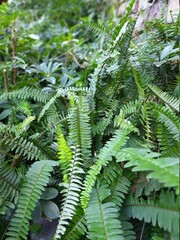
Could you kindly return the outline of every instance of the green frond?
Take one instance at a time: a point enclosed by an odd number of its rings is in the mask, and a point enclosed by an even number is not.
[[[82,158],[87,161],[88,161],[91,155],[91,134],[90,119],[90,115],[89,106],[86,98],[82,96],[77,99],[76,106],[71,108],[70,111],[70,118],[68,119],[70,127],[69,139],[70,143],[71,146],[75,146],[77,145],[81,148]]]
[[[143,99],[145,97],[144,88],[144,83],[145,85],[144,81],[142,81],[140,74],[133,66],[132,69],[132,70],[135,82],[139,93],[140,98]]]
[[[67,174],[68,172],[68,168],[70,163],[72,159],[72,153],[69,147],[70,146],[68,146],[63,134],[62,134],[60,130],[59,129],[57,133],[58,151],[58,157],[60,164],[60,168],[62,172],[63,176],[63,181],[68,183],[69,181]]]
[[[173,109],[179,112],[179,99],[176,98],[172,96],[167,93],[162,91],[160,88],[155,85],[152,85],[148,84],[148,86],[155,95],[159,98],[165,103],[171,107]]]
[[[155,200],[153,200],[149,198],[147,200],[135,198],[132,196],[128,199],[124,207],[124,214],[125,214],[129,217],[136,218],[140,220],[144,220],[146,222],[150,223],[154,226],[158,225],[159,227],[164,229],[166,231],[178,233],[179,231],[179,202],[178,197],[175,197],[175,195],[173,191],[165,191],[167,192],[162,191],[159,197],[159,199]]]
[[[158,125],[157,123],[157,137],[160,149],[161,155],[164,157],[178,157],[179,155],[178,143],[173,139],[173,135],[167,131],[167,129],[163,124],[159,123]]]
[[[178,143],[179,139],[179,126],[180,122],[179,119],[173,111],[169,108],[168,107],[155,104],[153,104],[153,111],[159,122],[165,125],[168,130],[173,136],[173,137]]]
[[[124,216],[120,216],[121,226],[122,224],[123,235],[125,240],[135,240],[136,238],[136,237],[133,227],[132,223],[128,220],[130,219]]]
[[[135,2],[135,0],[131,0],[130,4],[129,2],[128,5],[126,9],[126,11],[124,17],[122,17],[120,23],[114,30],[112,36],[114,41],[117,37],[118,37],[119,33],[124,26],[124,25],[128,20],[130,16],[131,11]]]
[[[19,196],[19,188],[21,181],[21,174],[17,172],[14,168],[12,168],[5,163],[0,163],[0,187],[1,185],[0,192],[0,214],[4,215],[7,213],[9,206],[10,203],[15,203],[13,204],[12,204],[14,209],[14,204],[16,204]]]
[[[54,238],[55,239],[61,239],[65,232],[70,220],[72,219],[74,215],[79,201],[79,197],[82,185],[82,178],[81,176],[84,172],[82,168],[82,161],[81,156],[80,149],[76,147],[74,147],[73,152],[73,158],[72,158],[68,168],[68,175],[69,183],[61,183],[60,185],[64,187],[62,191],[61,192],[63,196],[63,200],[61,214],[60,212],[59,220]]]
[[[81,238],[87,231],[85,216],[85,215],[84,211],[80,208],[79,207],[76,211],[76,213],[73,218],[69,226],[66,231],[64,237],[63,235],[62,240],[76,240],[81,239]]]
[[[13,99],[22,99],[24,100],[29,99],[33,99],[35,101],[45,103],[49,101],[51,99],[52,95],[52,94],[45,92],[42,91],[42,90],[30,87],[25,87],[19,90],[15,90],[11,92],[7,93],[4,93],[1,97],[0,95],[0,100]]]
[[[88,239],[95,240],[115,240],[120,239],[118,240],[124,239],[120,220],[119,219],[119,214],[115,204],[112,202],[107,202],[103,203],[103,200],[109,196],[110,192],[109,188],[108,190],[106,185],[104,185],[100,187],[95,187],[92,191],[89,203],[86,212],[86,218],[88,230]]]
[[[114,113],[117,109],[118,103],[118,101],[114,100],[112,101],[108,104],[107,105],[107,111],[105,111],[105,116],[98,121],[97,124],[92,127],[92,131],[94,135],[96,134],[103,135],[108,126],[111,122],[113,118],[114,114]]]
[[[129,131],[125,130],[116,130],[115,134],[114,135],[105,145],[101,150],[97,157],[96,162],[92,166],[88,172],[84,183],[83,190],[81,196],[81,204],[84,210],[85,210],[88,204],[90,194],[94,185],[95,184],[97,175],[99,174],[103,166],[106,166],[111,160],[113,155],[116,155],[122,146],[125,145]]]
[[[34,160],[32,159],[39,160],[47,159],[46,155],[36,146],[33,142],[26,138],[21,136],[15,136],[13,132],[9,132],[7,128],[5,128],[1,136],[2,136],[2,141],[1,139],[0,143],[4,145],[11,151],[15,151],[15,154],[18,154],[19,156],[23,156],[27,158],[29,160]]]
[[[110,191],[111,189],[111,194],[108,199],[108,201],[115,203],[117,208],[120,209],[122,205],[122,203],[125,197],[125,193],[126,195],[128,191],[130,186],[130,182],[124,175],[123,177],[123,173],[119,163],[113,162],[112,162],[104,169],[103,176],[103,177],[106,183],[108,183],[109,187]]]
[[[34,209],[38,200],[45,189],[44,187],[46,186],[49,180],[50,174],[50,173],[53,169],[53,167],[58,165],[58,163],[54,161],[47,160],[45,161],[40,161],[36,162],[31,166],[26,175],[26,180],[22,186],[19,197],[16,211],[10,223],[10,225],[6,234],[9,237],[5,238],[8,240],[21,239],[27,239],[27,235],[29,230],[29,221],[31,218],[32,212]]]
[[[36,119],[35,118],[34,116],[29,116],[23,120],[24,121],[15,126],[16,135],[18,135],[16,136],[20,135],[28,129],[31,123],[32,122]]]
[[[100,36],[103,37],[110,42],[112,41],[112,37],[110,33],[110,29],[102,24],[91,22],[83,22],[83,23],[78,26],[81,27],[85,27],[89,29],[95,33],[97,35],[98,35],[99,38]]]
[[[145,140],[147,143],[148,147],[151,147],[152,142],[152,138],[151,134],[152,136],[151,122],[150,124],[152,116],[151,113],[152,115],[152,106],[145,103],[144,102],[141,108],[141,118],[140,120],[143,126],[145,135]]]
[[[118,154],[116,155],[118,163],[119,162],[124,161],[128,161],[130,162],[126,163],[124,167],[133,167],[131,171],[150,171],[152,172],[147,175],[147,178],[152,178],[157,179],[167,187],[173,187],[177,188],[177,193],[179,190],[178,191],[179,183],[179,173],[178,168],[179,160],[178,158],[174,158],[166,157],[168,158],[159,157],[160,154],[152,152],[148,152],[148,150],[144,149],[129,148],[125,148],[121,150],[120,150]]]

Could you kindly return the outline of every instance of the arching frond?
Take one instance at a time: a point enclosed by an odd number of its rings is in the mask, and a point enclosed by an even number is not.
[[[164,92],[158,87],[157,86],[148,84],[148,86],[155,95],[159,98],[165,103],[167,104],[173,109],[179,112],[179,100],[176,98],[172,96],[165,92]]]
[[[73,217],[75,213],[75,211],[79,201],[79,194],[81,190],[82,182],[82,176],[81,176],[84,172],[82,168],[82,161],[80,152],[80,148],[74,147],[73,156],[70,163],[69,164],[68,171],[68,175],[69,183],[65,183],[59,184],[64,187],[62,191],[61,192],[63,195],[63,200],[62,209],[59,218],[59,220],[54,238],[55,239],[61,239],[61,238],[64,234],[66,230],[67,225],[69,224],[69,219],[70,221]]]
[[[26,180],[23,185],[20,194],[18,201],[17,208],[13,217],[10,223],[10,225],[6,234],[9,237],[5,238],[8,240],[17,239],[27,239],[27,235],[29,230],[29,221],[31,218],[32,212],[34,209],[36,205],[36,203],[40,197],[45,188],[44,188],[47,184],[49,180],[50,173],[53,169],[53,167],[58,165],[58,162],[47,160],[45,161],[39,161],[34,163],[30,168],[26,175]]]
[[[124,209],[124,213],[126,213],[128,217],[137,218],[140,220],[144,220],[143,219],[147,222],[152,223],[153,226],[157,225],[167,231],[172,232],[178,233],[179,231],[179,205],[178,207],[179,202],[178,197],[175,197],[175,195],[173,191],[165,191],[167,192],[162,191],[159,197],[159,200],[153,200],[149,198],[147,200],[135,198],[132,196],[128,199],[125,205]]]
[[[100,187],[95,187],[92,191],[89,203],[86,212],[86,216],[88,231],[88,238],[92,240],[102,240],[106,239],[109,240],[124,239],[120,219],[119,221],[119,216],[118,211],[115,204],[113,202],[109,202],[103,203],[103,200],[110,194],[110,190],[108,190],[106,185],[104,185]]]
[[[35,101],[45,103],[49,101],[51,99],[52,95],[52,94],[45,92],[42,91],[42,90],[30,87],[25,87],[19,90],[15,90],[11,92],[7,93],[4,93],[1,97],[0,95],[0,100],[11,99],[25,99],[23,100],[29,99],[33,99]]]
[[[16,204],[18,199],[19,193],[19,187],[21,182],[21,178],[22,178],[21,174],[19,173],[13,168],[9,166],[5,163],[0,163],[0,187],[1,185],[0,192],[0,214],[5,215],[5,214],[8,210],[9,206],[10,203],[10,206],[12,202],[13,203]],[[12,204],[12,208],[13,207],[15,206]]]
[[[72,146],[78,145],[81,149],[82,157],[84,160],[88,161],[90,156],[91,156],[91,134],[90,119],[90,115],[89,106],[87,101],[85,97],[79,97],[77,101],[76,106],[72,107],[71,108],[69,121],[70,129],[69,138],[71,147]]]
[[[99,174],[103,166],[105,166],[110,162],[113,155],[117,154],[117,153],[121,147],[125,144],[128,137],[127,138],[127,133],[128,135],[129,131],[121,130],[117,130],[112,138],[107,142],[98,155],[97,159],[93,166],[90,169],[87,174],[83,188],[83,191],[81,195],[81,204],[84,210],[86,209],[89,200],[89,196],[94,185],[95,184],[97,175]]]
[[[76,211],[76,213],[73,218],[66,231],[64,237],[63,235],[62,240],[76,240],[81,239],[81,238],[87,231],[85,216],[85,215],[84,211],[80,208],[79,207]]]
[[[128,148],[124,148],[116,155],[117,159],[118,162],[123,161],[128,161],[130,162],[126,163],[124,167],[131,167],[133,166],[132,170],[135,171],[151,171],[151,173],[147,175],[147,178],[152,178],[157,179],[166,186],[169,187],[173,187],[177,188],[177,193],[179,190],[178,191],[179,183],[179,173],[178,169],[179,159],[177,158],[169,158],[171,157],[163,158],[158,158],[160,154],[152,152],[149,152],[145,149]]]
[[[159,122],[165,125],[168,130],[172,135],[175,140],[178,141],[179,141],[179,126],[180,122],[179,119],[173,111],[167,107],[155,104],[153,104],[153,111],[155,115],[155,116]]]

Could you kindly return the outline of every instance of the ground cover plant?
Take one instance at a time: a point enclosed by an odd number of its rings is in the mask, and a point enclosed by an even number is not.
[[[179,20],[177,16],[172,19],[172,23],[167,23],[163,18],[145,23],[144,29],[139,32],[135,28],[137,17],[130,16],[135,0],[128,1],[126,11],[123,16],[116,17],[114,8],[104,0],[100,1],[18,1],[9,5],[4,2],[0,7],[0,94],[0,233],[1,239],[62,239],[66,240],[89,239],[93,240],[150,239],[154,240],[169,239],[179,239],[179,85],[178,69],[179,63],[178,26]]]

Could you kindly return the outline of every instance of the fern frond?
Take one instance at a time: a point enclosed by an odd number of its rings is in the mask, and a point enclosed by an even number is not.
[[[6,215],[5,214],[8,209],[8,204],[14,202],[12,203],[16,204],[18,199],[19,193],[19,187],[21,182],[21,178],[22,178],[21,174],[17,172],[14,168],[9,167],[6,163],[0,163],[0,187],[1,185],[0,192],[0,214]]]
[[[120,216],[120,219],[122,227],[124,239],[129,240],[133,240],[137,239],[134,231],[132,223],[128,220],[130,219],[124,216]]]
[[[85,172],[83,171],[82,166],[82,161],[80,151],[80,149],[74,146],[73,157],[70,163],[69,162],[68,175],[69,183],[65,183],[59,184],[65,187],[64,188],[61,193],[63,194],[63,199],[62,210],[59,217],[59,220],[54,238],[55,239],[61,239],[61,238],[64,234],[66,230],[67,225],[69,224],[69,220],[71,220],[72,219],[79,201],[79,193],[81,190],[82,183],[82,179],[81,174]]]
[[[49,101],[51,99],[52,95],[52,94],[45,92],[41,91],[43,90],[33,88],[31,87],[25,87],[19,90],[15,90],[11,92],[7,93],[4,93],[1,97],[0,95],[0,100],[13,99],[25,99],[23,100],[29,99],[33,99],[35,101],[45,103]]]
[[[143,126],[145,134],[145,141],[147,142],[147,146],[150,148],[152,144],[152,133],[150,121],[151,121],[151,105],[149,105],[145,103],[142,105],[141,112],[141,118],[140,120]]]
[[[180,122],[179,119],[172,110],[165,106],[157,105],[158,104],[153,104],[153,111],[159,122],[164,124],[167,128],[170,133],[172,134],[174,139],[178,142],[179,140],[179,126]]]
[[[98,121],[96,125],[92,127],[92,131],[94,135],[96,134],[103,135],[106,129],[111,122],[114,115],[114,113],[117,109],[118,103],[118,101],[114,100],[112,102],[111,100],[109,104],[107,104],[107,111],[105,111],[105,116]]]
[[[41,159],[47,159],[47,158],[43,152],[31,141],[24,137],[20,136],[14,136],[14,133],[9,132],[7,128],[6,128],[3,133],[2,135],[2,139],[0,142],[2,144],[3,144],[8,147],[10,151],[15,151],[16,154],[26,157],[29,160],[33,160],[33,159],[37,160]]]
[[[70,146],[68,146],[63,134],[62,135],[61,130],[58,130],[57,134],[58,144],[58,157],[60,164],[60,168],[62,172],[63,176],[63,181],[68,183],[69,180],[67,174],[69,169],[68,168],[70,163],[72,159],[72,153],[69,147]]]
[[[103,177],[106,183],[108,183],[109,187],[110,191],[111,189],[111,194],[108,199],[108,201],[115,203],[118,209],[120,209],[122,205],[122,203],[125,197],[125,193],[126,195],[129,189],[130,183],[130,182],[124,175],[123,177],[123,173],[119,163],[113,162],[112,162],[104,169],[103,176]]]
[[[173,135],[167,131],[167,129],[163,124],[159,123],[158,125],[157,123],[157,138],[158,140],[161,153],[162,156],[165,157],[178,157],[179,155],[178,143],[173,139]]]
[[[144,221],[150,223],[154,226],[158,225],[159,227],[164,229],[166,231],[178,233],[179,231],[179,206],[178,197],[175,197],[175,195],[173,191],[165,191],[167,192],[162,191],[159,197],[159,200],[151,200],[149,197],[147,200],[135,198],[132,196],[128,199],[125,205],[124,210],[124,214],[125,214],[129,217],[136,218],[140,220],[144,219]]]
[[[36,203],[40,197],[45,188],[44,188],[47,184],[49,180],[50,174],[50,173],[53,169],[53,167],[58,165],[58,163],[54,161],[47,160],[45,161],[40,161],[36,162],[31,166],[26,175],[26,180],[23,185],[20,194],[18,201],[17,208],[13,217],[10,223],[10,225],[6,234],[6,235],[10,237],[5,238],[8,240],[17,239],[27,239],[27,235],[29,230],[29,221],[31,218],[32,212],[34,209],[36,205]]]
[[[108,29],[108,27],[98,23],[90,22],[84,22],[78,26],[81,27],[85,27],[91,30],[92,31],[100,37],[100,36],[103,37],[110,42],[112,41],[112,37],[110,33],[110,29]]]
[[[87,231],[85,216],[85,215],[84,211],[80,208],[79,207],[76,211],[76,216],[75,214],[65,234],[62,238],[62,240],[77,240],[81,238]]]
[[[102,185],[104,186],[94,188],[92,191],[89,203],[86,212],[86,216],[88,231],[88,238],[92,240],[102,240],[106,239],[107,240],[124,239],[122,230],[121,223],[119,220],[119,216],[118,211],[115,204],[111,202],[110,202],[103,203],[103,200],[110,194],[110,190],[108,190],[106,185]]]
[[[112,35],[114,41],[117,37],[118,37],[119,33],[123,27],[124,25],[128,20],[132,9],[135,2],[135,0],[131,0],[130,4],[129,2],[127,9],[126,7],[126,11],[125,14],[123,18],[121,18],[120,24],[115,28]]]
[[[125,144],[128,137],[127,136],[129,132],[130,131],[120,130],[116,130],[115,134],[114,135],[105,145],[101,150],[94,165],[92,166],[88,172],[84,183],[83,190],[81,196],[81,204],[84,210],[86,209],[89,199],[90,194],[94,185],[95,184],[97,175],[99,174],[103,166],[106,166],[111,160],[113,155],[116,155],[120,148]]]
[[[173,187],[177,188],[177,192],[178,192],[179,182],[179,175],[178,166],[179,162],[178,158],[156,158],[160,155],[157,153],[151,152],[147,153],[149,152],[145,149],[125,148],[124,148],[116,155],[117,159],[118,162],[123,161],[128,161],[130,162],[126,163],[124,167],[131,167],[133,166],[132,170],[135,171],[151,171],[151,173],[147,175],[147,178],[152,178],[157,179],[166,186],[169,187]]]
[[[71,108],[70,113],[69,123],[70,127],[70,131],[69,135],[70,145],[73,146],[77,145],[80,147],[83,159],[88,161],[90,156],[91,156],[91,137],[90,118],[89,114],[90,116],[89,106],[87,101],[85,97],[79,97],[77,101],[76,106]]]
[[[176,98],[172,96],[167,93],[162,91],[160,88],[155,85],[152,85],[148,84],[148,86],[155,95],[159,98],[165,103],[171,107],[173,109],[179,112],[179,100]]]

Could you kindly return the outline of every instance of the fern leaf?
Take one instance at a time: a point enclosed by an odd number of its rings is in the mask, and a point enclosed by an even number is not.
[[[80,208],[79,207],[76,211],[76,216],[75,214],[65,234],[62,238],[62,240],[77,240],[81,238],[87,231],[85,216],[85,215],[84,211]]]
[[[179,140],[179,125],[180,123],[179,119],[171,109],[167,108],[167,107],[155,104],[153,104],[153,111],[159,122],[163,123],[167,128],[171,134],[172,134],[174,139],[178,142]]]
[[[173,139],[173,135],[167,131],[167,129],[163,124],[159,123],[158,125],[157,123],[157,137],[160,147],[161,155],[164,157],[178,157],[179,155],[178,143]]]
[[[15,169],[10,167],[5,163],[1,163],[0,166],[0,187],[1,185],[0,192],[0,214],[6,215],[5,214],[8,208],[8,204],[11,202],[17,203],[17,201],[19,194],[19,188],[21,181],[21,174],[17,173]]]
[[[32,165],[26,175],[26,180],[22,187],[20,194],[20,196],[18,200],[17,209],[10,223],[10,225],[6,234],[6,235],[10,237],[5,238],[8,240],[17,239],[27,239],[27,235],[29,230],[29,221],[31,218],[32,212],[34,209],[38,200],[39,199],[49,180],[50,173],[53,169],[53,167],[58,165],[58,163],[54,161],[46,160],[47,161],[42,161],[36,162]]]
[[[62,210],[60,215],[58,224],[54,239],[61,239],[61,238],[64,234],[67,226],[75,213],[75,209],[78,204],[79,200],[79,191],[80,193],[82,182],[81,184],[82,179],[80,175],[81,174],[83,173],[82,166],[82,160],[80,157],[80,150],[76,147],[75,146],[73,154],[73,158],[70,163],[69,166],[69,173],[68,171],[69,179],[69,183],[64,183],[60,184],[65,188],[62,190],[63,198]]]
[[[165,191],[167,192],[162,191],[159,197],[159,200],[151,200],[149,197],[148,200],[147,200],[130,197],[127,201],[124,210],[124,215],[125,213],[128,217],[137,218],[140,220],[144,219],[146,221],[144,222],[152,223],[153,226],[156,226],[158,224],[159,227],[164,229],[166,231],[178,233],[179,231],[179,218],[178,197],[175,198],[174,192],[172,191]]]
[[[94,165],[89,170],[84,183],[82,195],[81,193],[81,204],[84,210],[86,209],[89,199],[90,194],[93,187],[95,183],[97,175],[99,174],[103,166],[105,166],[110,162],[113,155],[117,154],[117,153],[121,147],[125,144],[127,139],[127,135],[129,132],[130,131],[120,130],[116,130],[115,134],[114,135],[105,145],[101,150]]]
[[[80,147],[83,159],[85,160],[89,160],[89,158],[91,155],[91,137],[90,118],[89,113],[90,115],[89,108],[86,98],[82,97],[79,97],[78,101],[76,106],[71,108],[69,121],[70,127],[70,133],[69,135],[70,145],[74,146],[77,145]]]
[[[58,156],[60,164],[60,168],[62,172],[63,176],[63,178],[64,182],[68,181],[68,175],[67,177],[68,169],[69,165],[72,159],[72,153],[68,145],[67,144],[63,134],[62,134],[60,130],[57,132],[58,138]]]
[[[15,90],[11,92],[8,93],[4,93],[1,97],[0,95],[0,100],[13,99],[25,99],[23,100],[29,99],[33,99],[35,101],[45,103],[51,99],[52,95],[49,93],[41,91],[43,90],[33,88],[31,87],[25,87],[19,90]]]
[[[161,89],[154,85],[150,85],[150,83],[148,86],[154,94],[158,97],[164,102],[167,104],[173,109],[179,112],[179,100],[176,98],[172,96],[167,93],[162,91]]]
[[[91,196],[86,212],[86,217],[88,229],[88,238],[92,240],[105,240],[103,239],[109,240],[124,239],[123,237],[123,233],[119,219],[118,220],[119,216],[118,211],[115,204],[111,202],[102,203],[105,197],[106,198],[110,193],[110,191],[108,190],[106,185],[102,185],[104,186],[94,188],[92,191]]]
[[[176,187],[178,193],[179,181],[179,173],[178,169],[179,159],[177,158],[156,158],[160,155],[157,153],[149,152],[145,149],[127,148],[121,150],[116,157],[118,162],[120,161],[124,161],[126,160],[130,162],[126,163],[124,167],[132,167],[133,165],[133,171],[152,171],[151,173],[147,175],[147,178],[154,178],[159,180],[160,182],[165,184],[165,186],[170,187]]]

